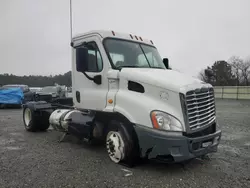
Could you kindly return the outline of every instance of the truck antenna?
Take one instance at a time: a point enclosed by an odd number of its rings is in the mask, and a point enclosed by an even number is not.
[[[70,0],[70,42],[72,42],[72,0]]]

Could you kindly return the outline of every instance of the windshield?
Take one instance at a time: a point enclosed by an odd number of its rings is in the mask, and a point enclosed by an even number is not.
[[[129,67],[150,68],[158,68],[165,69],[165,66],[156,48],[155,47],[144,44],[122,40],[116,39],[106,39],[104,43],[104,45],[108,54],[109,55],[112,62],[111,62],[116,68]]]

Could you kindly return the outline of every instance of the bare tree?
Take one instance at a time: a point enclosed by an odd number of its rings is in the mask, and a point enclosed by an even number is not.
[[[233,73],[235,76],[237,80],[237,85],[243,84],[248,86],[250,82],[250,58],[248,58],[245,60],[244,60],[238,56],[232,56],[228,61],[232,67],[233,69]]]
[[[249,85],[250,71],[250,59],[247,59],[241,63],[240,66],[241,73],[244,80],[244,84],[247,86]]]
[[[232,67],[233,74],[235,75],[237,81],[237,85],[240,85],[241,79],[242,79],[241,68],[242,63],[243,65],[243,60],[238,56],[232,56],[228,61],[229,63]]]
[[[207,82],[207,78],[205,74],[205,71],[203,70],[201,70],[198,75],[198,78],[203,81],[206,82]]]

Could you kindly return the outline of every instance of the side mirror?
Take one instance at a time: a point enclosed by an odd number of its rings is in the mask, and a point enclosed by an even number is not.
[[[168,68],[169,70],[169,62],[168,58],[163,58],[163,62],[167,70]]]
[[[89,58],[88,49],[84,47],[80,47],[82,48],[76,48],[76,70],[79,72],[84,72],[88,70],[88,64]]]
[[[99,85],[102,83],[102,76],[101,75],[97,75],[93,77],[94,84],[95,82],[98,86]]]

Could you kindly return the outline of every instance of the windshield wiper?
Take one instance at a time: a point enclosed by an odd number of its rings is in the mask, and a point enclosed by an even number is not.
[[[164,69],[166,68],[158,67],[152,67],[151,68],[160,69]]]
[[[166,68],[158,67],[153,67],[143,66],[129,65],[124,65],[122,66],[117,66],[116,68],[120,70],[123,68],[151,68],[160,69],[164,69]]]
[[[130,65],[122,65],[120,66],[115,67],[120,70],[123,68],[136,68],[140,66]]]

